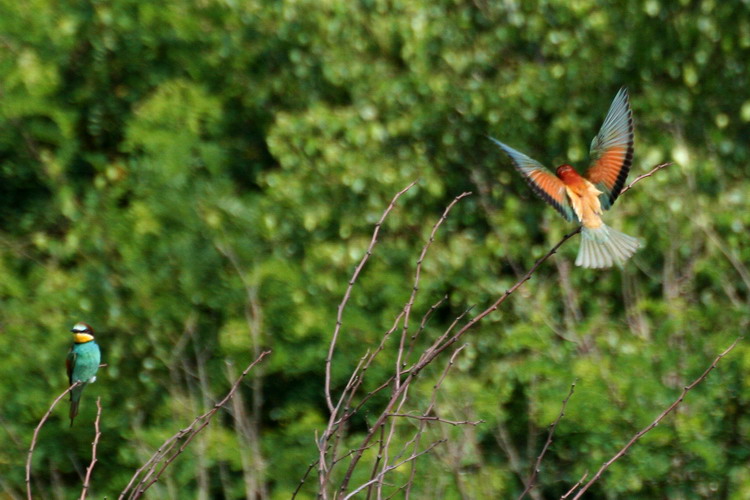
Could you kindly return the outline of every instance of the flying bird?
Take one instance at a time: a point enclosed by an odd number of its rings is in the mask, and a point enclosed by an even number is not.
[[[623,86],[616,95],[598,134],[593,139],[590,149],[590,166],[582,177],[571,165],[563,164],[556,169],[556,175],[535,160],[499,141],[490,137],[509,157],[514,166],[524,177],[535,193],[555,208],[568,221],[578,221],[582,224],[581,243],[575,264],[587,268],[607,268],[615,264],[620,265],[633,255],[640,245],[639,240],[615,230],[605,224],[601,217],[603,211],[611,208],[624,186],[633,159],[634,128],[627,90]]]
[[[81,395],[86,385],[95,381],[101,358],[100,349],[94,339],[93,330],[87,323],[79,322],[72,329],[74,342],[66,358],[66,366],[70,386],[77,381],[82,383],[71,390],[70,398],[71,404],[69,414],[71,428],[78,411]]]

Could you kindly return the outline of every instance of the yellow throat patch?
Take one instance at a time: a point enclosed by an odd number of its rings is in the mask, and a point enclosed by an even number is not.
[[[94,340],[94,336],[87,333],[74,333],[74,341],[76,344],[80,344],[88,342]]]

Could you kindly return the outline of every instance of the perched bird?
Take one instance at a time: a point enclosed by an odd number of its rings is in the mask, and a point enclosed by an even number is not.
[[[615,97],[598,135],[593,139],[590,149],[591,162],[585,175],[581,176],[572,166],[565,164],[558,167],[555,175],[540,163],[499,141],[490,137],[509,157],[515,167],[525,178],[535,193],[549,203],[569,221],[578,220],[582,225],[580,249],[575,264],[587,268],[609,268],[615,263],[619,265],[632,256],[641,244],[637,239],[610,228],[601,219],[602,211],[610,209],[623,188],[632,162],[634,137],[632,116],[627,90],[622,87]]]
[[[71,405],[69,414],[71,427],[78,412],[79,403],[83,390],[87,384],[95,381],[101,358],[100,349],[94,339],[93,330],[87,323],[79,322],[72,328],[74,342],[66,358],[66,366],[70,385],[78,381],[82,382],[70,392]]]

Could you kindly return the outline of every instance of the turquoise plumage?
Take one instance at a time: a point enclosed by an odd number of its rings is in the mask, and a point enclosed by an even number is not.
[[[77,323],[71,331],[74,335],[74,342],[68,354],[66,361],[67,372],[70,386],[77,381],[82,383],[71,391],[70,398],[71,403],[69,416],[71,427],[78,411],[81,395],[86,385],[95,381],[101,358],[100,348],[94,340],[93,330],[87,323]]]

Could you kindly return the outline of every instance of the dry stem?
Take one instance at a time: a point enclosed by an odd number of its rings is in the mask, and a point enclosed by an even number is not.
[[[97,405],[97,415],[94,423],[95,429],[95,435],[94,440],[92,443],[92,459],[87,469],[86,473],[80,498],[80,500],[85,500],[89,488],[91,475],[94,467],[97,461],[97,446],[101,435],[100,428],[100,420],[102,408],[101,405],[101,399],[99,396],[96,403]]]
[[[53,410],[60,400],[64,397],[74,388],[82,384],[80,381],[76,381],[71,385],[53,401],[47,412],[44,415],[35,429],[27,456],[26,469],[26,475],[25,479],[27,492],[27,500],[32,500],[31,485],[31,467],[33,452],[35,448],[40,430],[51,414]]]
[[[368,248],[360,262],[357,266],[349,282],[343,298],[337,309],[337,317],[335,326],[326,361],[325,396],[329,412],[334,413],[334,406],[332,401],[330,388],[331,380],[331,362],[342,323],[343,312],[350,296],[353,287],[361,271],[369,258],[376,243],[381,226],[387,216],[394,207],[397,200],[406,192],[418,182],[415,180],[395,195],[377,223]]]

